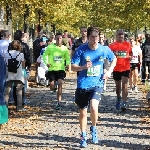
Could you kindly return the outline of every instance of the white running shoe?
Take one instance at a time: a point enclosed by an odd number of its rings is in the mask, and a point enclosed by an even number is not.
[[[129,91],[129,93],[133,93],[132,87]]]
[[[136,86],[134,89],[134,90],[137,94],[139,92]]]
[[[106,85],[104,85],[103,90],[106,91]]]

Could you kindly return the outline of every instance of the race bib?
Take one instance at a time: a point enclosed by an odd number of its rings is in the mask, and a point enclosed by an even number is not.
[[[54,56],[54,60],[55,62],[59,62],[62,61],[62,56]]]
[[[131,62],[134,63],[138,63],[138,56],[132,56],[132,58]]]
[[[127,56],[127,52],[125,51],[116,51],[115,53],[117,58],[126,58]]]
[[[87,72],[87,76],[99,76],[100,74],[101,65],[96,65],[98,66],[95,66],[88,68]]]

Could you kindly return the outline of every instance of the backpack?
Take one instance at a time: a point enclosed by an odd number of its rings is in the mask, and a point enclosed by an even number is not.
[[[8,72],[17,73],[17,69],[18,69],[21,63],[21,60],[20,63],[17,59],[17,58],[20,54],[20,53],[14,58],[13,59],[11,55],[8,51],[8,53],[11,58],[9,59],[8,60],[8,65],[7,63],[8,71]]]

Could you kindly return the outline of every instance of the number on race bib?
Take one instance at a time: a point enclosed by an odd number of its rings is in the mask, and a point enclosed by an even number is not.
[[[55,62],[59,62],[62,61],[62,56],[54,56],[54,60]]]
[[[127,56],[127,52],[125,51],[117,51],[116,54],[117,58],[126,58]]]
[[[95,66],[88,68],[87,72],[87,76],[99,76],[100,74],[101,65],[96,65],[98,66]]]

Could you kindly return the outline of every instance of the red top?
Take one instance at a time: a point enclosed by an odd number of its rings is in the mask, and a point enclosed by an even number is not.
[[[117,42],[117,41],[109,45],[110,49],[113,51],[116,56],[117,60],[116,67],[115,65],[114,71],[118,71],[121,72],[125,71],[130,70],[130,61],[129,57],[132,52],[131,44],[130,43],[126,41],[122,42]]]

